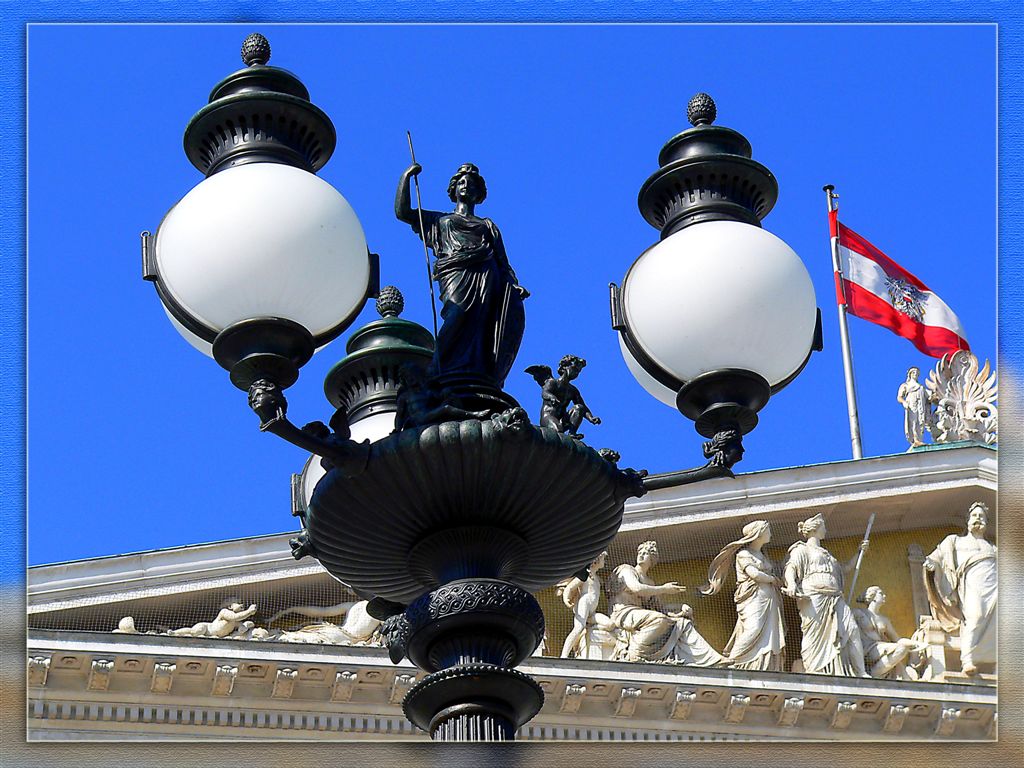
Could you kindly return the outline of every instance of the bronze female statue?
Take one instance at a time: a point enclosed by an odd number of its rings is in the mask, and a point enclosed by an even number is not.
[[[409,224],[435,254],[433,277],[438,283],[442,305],[442,326],[439,331],[429,375],[476,374],[489,378],[500,388],[512,366],[520,345],[525,326],[523,301],[529,294],[519,283],[508,261],[499,229],[492,221],[475,215],[474,208],[486,198],[486,185],[476,166],[468,163],[461,165],[449,183],[448,194],[456,208],[450,213],[422,210],[422,233],[419,213],[410,202],[410,179],[423,169],[415,162],[401,176],[396,195],[395,212],[398,219]]]

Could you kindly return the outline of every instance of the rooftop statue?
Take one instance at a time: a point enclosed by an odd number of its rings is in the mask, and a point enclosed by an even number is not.
[[[988,510],[985,504],[976,501],[969,509],[966,535],[948,535],[924,561],[925,583],[932,615],[941,622],[943,629],[952,635],[959,635],[962,671],[970,676],[978,673],[978,664],[996,664],[997,584],[996,547],[985,538],[988,521]]]
[[[734,563],[737,582],[734,597],[737,613],[736,626],[724,650],[729,665],[735,668],[782,671],[783,651],[785,644],[785,631],[781,609],[782,601],[779,591],[782,581],[776,574],[775,564],[761,551],[771,540],[771,531],[768,521],[755,521],[743,526],[742,537],[728,544],[714,559],[709,569],[708,582],[700,591],[706,595],[714,595],[722,588],[728,567]]]
[[[233,603],[219,611],[215,619],[209,622],[200,622],[191,626],[167,631],[165,635],[204,638],[227,638],[232,635],[243,634],[253,629],[254,623],[244,621],[257,613],[257,604],[250,604],[247,609],[240,603]]]
[[[421,165],[414,163],[400,177],[395,202],[396,218],[409,224],[435,254],[432,278],[438,282],[443,323],[438,333],[434,356],[428,375],[432,376],[465,373],[485,375],[501,388],[516,357],[525,328],[523,301],[529,294],[519,283],[507,257],[499,228],[489,219],[478,217],[474,208],[486,198],[486,185],[477,167],[468,163],[459,167],[448,186],[448,195],[456,209],[449,213],[414,209],[410,201],[410,180],[421,172]]]
[[[782,593],[796,599],[801,618],[802,641],[801,656],[804,671],[813,674],[868,677],[865,667],[865,654],[858,625],[843,596],[844,573],[854,570],[857,557],[842,565],[820,542],[827,534],[824,517],[819,514],[800,523],[797,529],[806,540],[791,545],[784,565],[785,583]],[[866,539],[860,543],[860,550],[867,550],[868,544]]]
[[[327,607],[309,606],[299,606],[281,611],[269,620],[268,625],[286,614],[297,614],[310,617],[323,618],[345,615],[344,622],[339,626],[330,622],[322,622],[305,625],[294,630],[272,633],[269,638],[281,642],[364,646],[383,644],[377,631],[382,622],[367,613],[367,600],[354,602],[347,602]]]
[[[861,631],[861,636],[867,662],[870,666],[871,677],[910,680],[919,680],[919,674],[913,665],[913,660],[925,646],[913,639],[900,637],[889,618],[880,612],[886,600],[885,592],[878,586],[869,586],[864,594],[863,601],[867,603],[867,608],[854,610],[854,614]],[[912,666],[908,666],[908,659],[912,662]]]
[[[588,578],[584,580],[574,576],[558,591],[564,603],[573,613],[573,626],[565,640],[561,652],[561,658],[611,659],[616,648],[619,632],[609,617],[596,609],[602,595],[598,573],[604,566],[608,552],[603,552],[588,568]]]
[[[577,388],[572,382],[587,364],[585,359],[572,355],[566,355],[560,361],[558,367],[558,377],[553,376],[551,368],[545,365],[534,365],[526,368],[525,372],[531,374],[542,388],[542,402],[539,425],[553,429],[560,433],[567,433],[573,438],[582,439],[583,435],[577,432],[584,419],[595,425],[601,424],[601,419],[593,415]]]
[[[897,394],[897,401],[905,408],[904,432],[911,449],[925,444],[924,439],[924,431],[932,426],[932,413],[928,401],[928,394],[924,387],[918,380],[920,370],[916,367],[910,367],[907,372],[906,380],[899,388]]]
[[[724,659],[698,632],[692,622],[692,609],[685,604],[679,612],[667,612],[659,598],[682,595],[686,588],[675,582],[655,584],[648,573],[658,561],[657,542],[647,541],[638,545],[636,565],[623,564],[615,568],[608,582],[610,621],[623,633],[615,654],[615,659],[636,662],[660,661],[698,666],[715,666],[723,663]]]

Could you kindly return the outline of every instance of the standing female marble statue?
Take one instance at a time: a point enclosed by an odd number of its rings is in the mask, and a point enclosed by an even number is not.
[[[737,582],[734,597],[737,613],[736,627],[723,651],[730,666],[742,669],[782,671],[782,656],[785,643],[785,634],[779,589],[782,583],[776,574],[775,564],[761,551],[772,539],[768,521],[755,521],[743,526],[741,538],[727,544],[710,565],[707,583],[700,591],[707,596],[720,592],[729,566],[734,563]]]
[[[410,200],[410,179],[420,173],[421,165],[414,163],[403,173],[398,186],[395,203],[396,218],[411,225],[435,254],[433,277],[439,284],[443,324],[439,331],[429,375],[468,373],[487,376],[501,387],[516,357],[525,327],[523,300],[530,294],[520,285],[508,261],[500,232],[492,220],[474,215],[474,207],[486,199],[486,185],[476,166],[468,163],[461,165],[449,183],[448,194],[456,209],[450,213],[413,209]],[[419,230],[421,213],[423,230]]]
[[[573,613],[573,627],[566,638],[561,651],[561,658],[611,659],[616,645],[617,631],[609,617],[597,611],[601,591],[598,573],[604,566],[608,552],[604,552],[588,567],[589,577],[585,582],[574,576],[560,592],[563,602]]]
[[[869,606],[865,609],[854,610],[854,614],[861,631],[861,635],[867,663],[871,665],[870,673],[872,677],[908,680],[918,680],[918,673],[912,668],[908,668],[906,662],[909,656],[924,647],[910,639],[900,637],[889,618],[881,613],[881,607],[886,601],[886,595],[880,586],[871,586],[865,591],[863,599]]]
[[[907,372],[906,380],[899,388],[897,394],[897,400],[905,408],[905,437],[912,448],[924,445],[924,429],[929,426],[931,416],[927,393],[924,387],[918,382],[919,372],[918,367],[910,367]]]
[[[841,564],[820,543],[827,533],[824,518],[819,514],[799,524],[798,531],[807,541],[794,543],[790,548],[784,568],[786,586],[782,590],[783,594],[796,599],[800,613],[802,634],[801,655],[804,671],[808,673],[866,677],[864,649],[857,623],[843,596],[844,572],[852,570],[856,563],[856,556],[846,564]],[[860,543],[861,551],[869,548],[866,540]]]
[[[660,596],[681,595],[686,587],[675,582],[658,585],[649,577],[649,572],[658,561],[657,542],[647,541],[640,544],[637,551],[636,565],[623,564],[615,568],[608,584],[610,617],[612,622],[623,633],[615,658],[635,662],[665,661],[700,666],[711,666],[723,663],[724,658],[698,633],[692,622],[692,610],[686,605],[678,613],[667,613],[659,600]]]

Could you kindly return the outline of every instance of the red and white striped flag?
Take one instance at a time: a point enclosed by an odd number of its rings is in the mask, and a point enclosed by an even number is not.
[[[841,273],[836,273],[837,300],[851,314],[883,326],[911,341],[918,350],[927,355],[938,358],[961,349],[970,350],[960,321],[946,303],[920,280],[884,254],[864,238],[838,222],[837,209],[829,212],[830,233],[836,244]]]

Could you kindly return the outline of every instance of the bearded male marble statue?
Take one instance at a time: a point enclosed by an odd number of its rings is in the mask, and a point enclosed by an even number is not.
[[[923,562],[925,585],[932,614],[950,634],[959,634],[962,671],[968,675],[978,674],[978,664],[996,664],[997,580],[996,547],[987,540],[988,509],[984,503],[976,502],[969,509],[966,535],[948,535]]]

